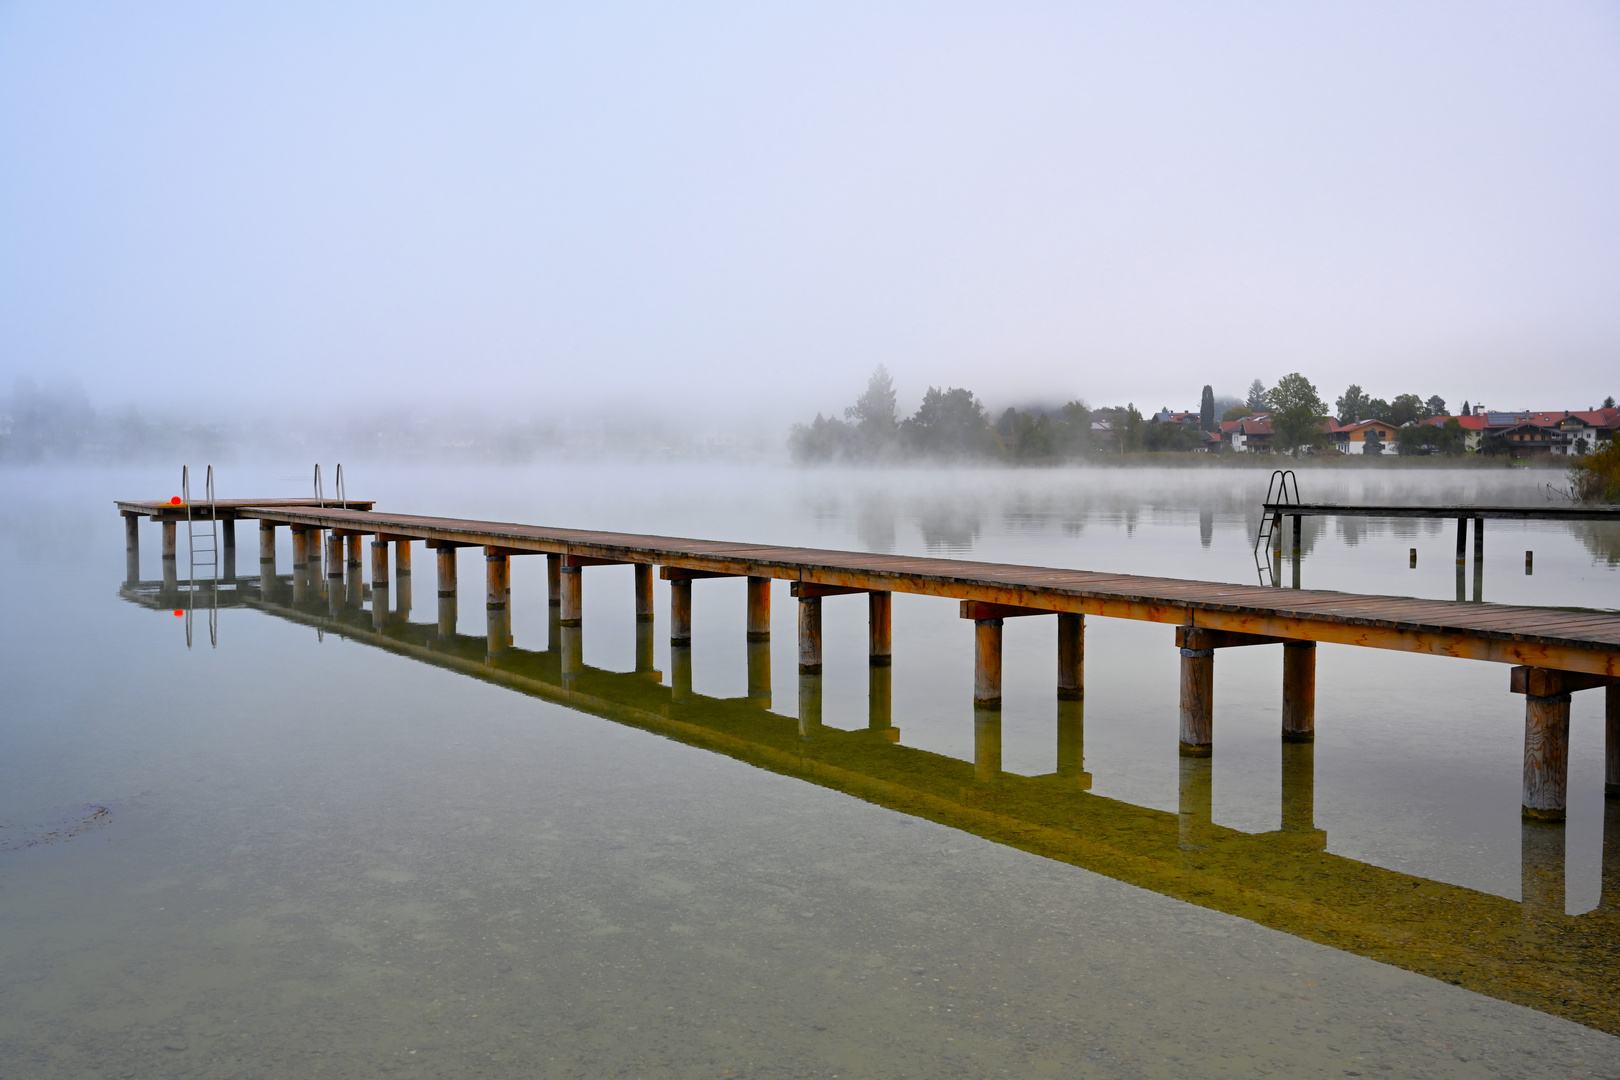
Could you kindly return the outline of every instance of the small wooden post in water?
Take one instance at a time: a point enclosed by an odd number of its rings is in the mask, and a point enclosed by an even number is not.
[[[390,582],[389,561],[389,544],[387,540],[379,537],[371,542],[371,578],[374,591],[379,586],[387,588]]]
[[[490,656],[499,656],[506,652],[510,644],[510,615],[508,607],[509,589],[509,558],[505,553],[486,548],[486,583],[487,651]]]
[[[1525,550],[1525,572],[1526,576],[1533,576],[1533,550]]]
[[[1180,752],[1185,756],[1203,757],[1212,754],[1212,702],[1214,649],[1209,647],[1181,647],[1180,652]],[[1189,631],[1187,641],[1193,644],[1200,643],[1201,635]]]
[[[749,576],[747,580],[746,609],[746,630],[747,640],[751,642],[763,642],[769,640],[771,627],[771,593],[772,579],[768,577]]]
[[[561,592],[561,568],[562,556],[557,553],[547,553],[547,570],[548,604],[559,607],[562,601]]]
[[[309,544],[310,535],[308,529],[296,526],[291,526],[292,546],[292,560],[294,568],[308,566],[310,551]]]
[[[653,578],[653,565],[644,563],[636,563],[634,569],[635,615],[638,621],[654,621]]]
[[[799,602],[798,639],[799,667],[801,674],[819,674],[822,669],[822,613],[820,596],[800,596]],[[817,722],[819,726],[820,682],[816,680]],[[803,696],[803,685],[805,680],[801,679],[801,709]]]
[[[409,538],[398,538],[394,541],[395,553],[394,571],[396,594],[396,611],[401,621],[408,621],[412,605],[411,542]]]
[[[344,572],[343,536],[335,531],[328,534],[326,542],[326,575],[329,581],[342,579]]]
[[[580,626],[582,622],[582,573],[583,567],[575,565],[561,565],[560,570],[561,602],[561,623],[562,627]]]
[[[1536,821],[1559,822],[1566,818],[1570,697],[1569,673],[1539,668],[1515,667],[1512,671],[1512,690],[1525,695],[1526,706],[1522,807],[1523,817]]]
[[[259,521],[259,557],[261,562],[274,562],[276,558],[276,524],[266,521]]]
[[[161,558],[172,562],[177,559],[177,523],[172,520],[166,520],[161,523],[162,546],[161,551]]]
[[[974,620],[975,636],[974,705],[976,709],[999,709],[1001,705],[1003,620],[999,618]]]
[[[1467,534],[1468,517],[1457,517],[1456,565],[1461,568],[1466,563]]]
[[[869,602],[869,662],[870,666],[887,667],[892,663],[892,594],[887,591],[873,591],[868,594]]]
[[[131,584],[138,582],[140,577],[139,540],[139,517],[133,514],[124,514],[126,537],[126,581]]]
[[[439,598],[454,598],[457,594],[457,550],[453,545],[442,544],[437,549],[436,567],[437,571],[437,590]]]
[[[1314,705],[1316,674],[1316,641],[1285,641],[1283,648],[1282,737],[1287,742],[1310,742],[1314,740]]]
[[[347,561],[350,565],[359,566],[363,564],[362,549],[363,534],[356,532],[351,532],[346,536]]]
[[[1059,700],[1082,700],[1084,696],[1084,640],[1085,624],[1083,615],[1076,613],[1058,613],[1058,654],[1057,695]]]
[[[671,645],[684,646],[690,645],[691,635],[691,610],[692,582],[690,578],[681,577],[670,580],[671,614]]]
[[[221,532],[221,542],[223,550],[221,554],[222,563],[221,572],[223,581],[232,582],[236,581],[236,547],[235,526],[236,522],[234,517],[226,517],[219,520],[219,525]]]

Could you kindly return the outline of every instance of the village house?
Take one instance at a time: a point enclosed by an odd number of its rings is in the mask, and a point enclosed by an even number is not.
[[[1345,454],[1364,454],[1369,441],[1381,444],[1386,451],[1393,452],[1392,440],[1396,437],[1397,428],[1386,421],[1376,420],[1366,420],[1343,425],[1335,425],[1328,435],[1331,445]]]

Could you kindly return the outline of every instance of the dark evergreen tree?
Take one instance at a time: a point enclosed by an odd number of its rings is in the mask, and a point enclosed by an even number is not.
[[[1206,384],[1203,388],[1200,407],[1200,428],[1205,431],[1213,431],[1218,430],[1215,409],[1215,398],[1212,387]]]

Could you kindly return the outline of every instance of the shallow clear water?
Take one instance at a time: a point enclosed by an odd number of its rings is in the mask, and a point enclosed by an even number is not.
[[[890,708],[873,713],[861,598],[826,600],[820,730],[801,730],[792,603],[777,585],[768,708],[751,689],[740,581],[696,582],[690,696],[674,701],[666,621],[655,624],[652,679],[638,673],[629,568],[586,571],[582,677],[563,685],[540,560],[512,560],[513,653],[488,663],[482,603],[461,603],[457,638],[437,634],[432,561],[418,547],[411,622],[373,631],[370,612],[290,603],[290,543],[281,529],[282,596],[267,605],[245,584],[220,610],[217,649],[198,614],[193,648],[157,589],[123,589],[122,527],[110,500],[171,495],[166,473],[4,473],[5,707],[0,736],[0,1076],[501,1075],[1309,1075],[1620,1075],[1620,1043],[1567,1017],[1616,1031],[1604,859],[1601,690],[1574,696],[1568,825],[1527,831],[1518,812],[1524,710],[1500,665],[1328,646],[1318,650],[1317,742],[1305,761],[1279,747],[1280,650],[1230,649],[1217,657],[1215,758],[1191,765],[1176,754],[1177,657],[1168,626],[1088,619],[1086,700],[1079,711],[1056,702],[1052,621],[1009,620],[999,741],[974,721],[970,629],[949,601],[896,595]],[[716,538],[927,554],[1247,582],[1263,472],[1227,470],[893,473],[593,465],[457,471],[353,469],[348,488],[390,510]],[[1620,608],[1620,529],[1490,522],[1482,589],[1491,601]],[[1306,523],[1304,586],[1454,598],[1451,526],[1352,520]],[[1540,502],[1545,473],[1307,472],[1306,499]],[[221,495],[299,495],[308,485],[292,469],[222,472]],[[159,578],[157,528],[144,526],[142,579]],[[462,596],[482,596],[478,559],[462,554]],[[238,570],[256,575],[255,532],[243,526]]]

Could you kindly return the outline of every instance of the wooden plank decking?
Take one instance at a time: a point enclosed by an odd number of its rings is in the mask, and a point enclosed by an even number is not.
[[[1309,503],[1263,503],[1262,508],[1266,514],[1309,516],[1337,516],[1452,519],[1465,518],[1578,521],[1620,521],[1620,506],[1516,506],[1457,504],[1424,506]]]
[[[374,507],[374,500],[326,500],[322,503],[313,498],[300,499],[254,499],[216,500],[211,504],[222,520],[242,518],[241,510],[248,507],[269,508],[309,506],[326,506],[366,511]],[[163,500],[121,500],[115,503],[120,513],[126,516],[148,516],[155,520],[186,520],[187,506]],[[210,504],[195,500],[190,507],[195,519],[207,520]]]
[[[662,565],[687,569],[988,602],[1053,612],[1071,612],[1270,636],[1440,655],[1620,677],[1620,613],[1456,602],[1244,585],[1044,567],[544,527],[509,523],[263,503],[239,505],[238,516],[275,523],[427,541],[432,545],[483,546],[510,554],[545,553],[581,559]]]

